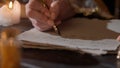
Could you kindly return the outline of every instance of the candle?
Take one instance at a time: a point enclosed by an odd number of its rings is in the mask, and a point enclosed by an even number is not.
[[[20,68],[20,56],[21,58],[20,53],[20,43],[17,39],[16,41],[16,34],[19,32],[14,29],[9,28],[11,29],[6,29],[1,33],[0,46],[0,54],[1,58],[0,62],[1,60],[0,64],[1,62],[0,68]],[[17,33],[14,33],[15,32]]]
[[[16,0],[12,3],[12,1],[8,4],[10,5],[3,5],[0,9],[0,25],[4,26],[8,26],[19,23],[20,21],[21,10],[21,6],[19,2]]]

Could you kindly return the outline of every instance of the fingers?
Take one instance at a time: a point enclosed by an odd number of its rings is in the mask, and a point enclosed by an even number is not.
[[[42,3],[39,2],[41,1],[35,0],[30,0],[26,6],[26,8],[30,8],[34,10],[38,11],[46,15],[46,16],[50,16],[49,10],[45,7],[44,7]]]
[[[37,11],[30,9],[32,8],[27,8],[26,11],[26,15],[31,18],[33,18],[39,21],[46,22],[47,22],[48,18],[48,17],[41,13]]]
[[[34,27],[40,31],[44,31],[48,30],[52,28],[52,26],[51,26],[46,23],[39,21],[36,20],[32,18],[30,18],[31,21]]]
[[[54,21],[48,17],[41,13],[37,11],[33,10],[29,8],[29,9],[26,10],[27,15],[28,17],[36,20],[37,21],[39,21],[39,24],[43,25],[47,25],[52,26],[54,25]],[[42,22],[42,23],[41,24],[41,22]]]
[[[120,34],[117,38],[117,41],[120,41]]]
[[[53,1],[50,6],[51,17],[49,17],[53,20],[54,20],[58,17],[59,13],[60,6],[59,5],[59,0],[55,0],[57,1]]]
[[[42,5],[39,1],[38,3],[38,0],[30,0],[28,4],[26,6],[26,13],[29,18],[29,15],[34,14],[30,11],[35,10],[41,12],[41,14],[43,14],[50,18],[50,19],[55,20],[57,17],[59,13],[59,0],[55,1],[52,2],[50,6],[50,10]],[[50,1],[51,2],[53,0],[46,0],[47,2]]]
[[[54,0],[44,0],[44,2],[48,5],[46,6],[50,6],[53,1]]]
[[[59,14],[59,0],[56,1],[51,0],[50,1],[51,5],[50,3],[50,5],[49,9],[45,7],[39,2],[37,1],[39,0],[30,0],[28,4],[26,6],[26,14],[30,19],[32,23],[35,28],[41,31],[44,31],[49,29],[52,28],[52,27],[54,23],[54,20],[56,25],[57,25],[61,23],[61,21],[56,20],[56,19]],[[52,4],[51,1],[52,1],[53,1]],[[45,0],[48,1],[49,1],[49,0]],[[47,5],[49,5],[48,3]]]
[[[36,20],[32,18],[29,18],[31,21],[34,27],[40,31],[44,31],[48,30],[52,28],[52,25],[50,25],[46,23],[39,21]],[[59,25],[61,22],[62,21],[56,21],[56,25]]]

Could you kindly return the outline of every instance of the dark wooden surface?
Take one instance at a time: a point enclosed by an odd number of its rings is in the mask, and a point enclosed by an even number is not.
[[[114,13],[116,18],[120,18],[120,1],[118,0],[116,0],[115,5],[115,12]]]
[[[36,64],[32,62],[30,63],[38,66],[40,66],[42,68],[117,68],[117,64],[116,55],[112,55],[96,56],[92,56],[88,54],[82,54],[75,52],[63,50],[46,50],[30,49],[23,49],[23,58],[26,59],[32,60],[36,61]]]

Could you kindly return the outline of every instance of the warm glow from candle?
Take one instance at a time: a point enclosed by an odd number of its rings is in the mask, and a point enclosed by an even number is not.
[[[7,34],[4,32],[2,32],[1,35],[1,39],[6,40],[7,40]]]
[[[21,57],[20,46],[21,44],[19,40],[18,41],[16,37],[18,34],[19,30],[15,28],[7,28],[1,31],[1,35],[0,36],[1,36],[0,41],[0,68],[22,68],[20,67]]]
[[[10,1],[9,6],[10,10],[11,9],[13,8],[13,4],[12,1]]]

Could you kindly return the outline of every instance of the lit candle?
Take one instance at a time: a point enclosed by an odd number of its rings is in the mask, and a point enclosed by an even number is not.
[[[8,29],[4,30],[1,34],[0,45],[0,54],[1,58],[0,62],[1,60],[0,65],[1,63],[0,68],[20,68],[20,56],[21,58],[20,53],[21,55],[20,50],[20,43],[17,39],[16,41],[16,37],[15,37],[17,33],[13,33],[17,31],[14,29]],[[15,31],[12,33],[10,32]]]
[[[10,5],[3,5],[0,9],[0,25],[4,26],[8,26],[19,23],[20,21],[21,10],[21,6],[19,2],[16,0],[12,3],[12,1],[8,4]]]

